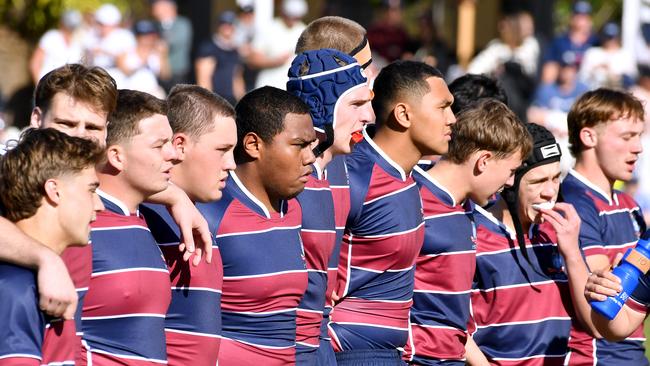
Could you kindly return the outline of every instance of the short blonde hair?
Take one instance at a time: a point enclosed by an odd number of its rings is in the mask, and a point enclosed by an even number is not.
[[[356,22],[349,19],[337,16],[326,16],[317,19],[308,24],[301,34],[296,45],[295,53],[299,54],[306,51],[327,48],[335,49],[348,54],[355,50],[363,41],[366,34],[366,29]]]

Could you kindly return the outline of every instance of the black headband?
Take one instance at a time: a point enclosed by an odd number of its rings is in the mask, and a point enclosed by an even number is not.
[[[364,49],[368,42],[366,35],[364,35],[362,40],[359,45],[349,52],[348,54],[353,57],[357,54],[362,50]]]

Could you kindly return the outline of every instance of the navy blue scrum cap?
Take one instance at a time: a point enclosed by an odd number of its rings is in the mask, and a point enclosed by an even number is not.
[[[333,143],[333,130],[336,124],[335,113],[338,102],[342,97],[357,88],[367,84],[367,79],[356,59],[345,53],[332,49],[318,49],[304,52],[296,56],[293,61],[288,73],[287,91],[297,96],[309,106],[314,128],[319,132],[327,134],[328,145],[319,145],[318,149],[322,152]]]

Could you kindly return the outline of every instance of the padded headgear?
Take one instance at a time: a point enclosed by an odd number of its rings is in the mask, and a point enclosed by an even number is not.
[[[318,156],[333,143],[334,135],[333,130],[336,124],[335,116],[336,108],[340,99],[355,88],[366,84],[367,79],[357,61],[352,57],[342,52],[332,49],[308,50],[296,56],[293,61],[288,73],[287,91],[297,96],[309,106],[314,128],[318,131],[326,134],[326,140],[319,143],[314,153]]]
[[[501,195],[505,201],[511,214],[516,231],[518,243],[522,249],[522,254],[526,255],[523,249],[525,245],[524,238],[524,234],[518,212],[518,194],[520,183],[522,178],[527,172],[536,167],[560,161],[562,153],[560,147],[552,133],[543,126],[533,123],[527,123],[526,128],[532,137],[533,143],[533,148],[531,152],[515,172],[513,185],[504,189]]]

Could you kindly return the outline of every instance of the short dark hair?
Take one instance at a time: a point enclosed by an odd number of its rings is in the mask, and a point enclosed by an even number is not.
[[[638,121],[644,122],[644,107],[640,100],[627,91],[605,88],[600,88],[584,93],[572,106],[567,117],[569,141],[571,154],[577,158],[584,149],[580,136],[580,131],[586,127],[593,127],[621,118],[632,118]]]
[[[34,92],[34,106],[40,108],[43,114],[47,112],[54,96],[58,93],[62,93],[67,95],[78,101],[87,103],[99,111],[109,114],[115,109],[117,101],[117,88],[115,80],[103,69],[99,67],[89,67],[79,64],[67,64],[51,71],[44,75],[39,81]]]
[[[117,107],[109,117],[109,123],[107,129],[107,138],[106,145],[108,146],[129,140],[140,133],[139,126],[140,121],[156,114],[166,115],[167,111],[167,106],[166,102],[154,96],[144,92],[126,89],[120,89],[118,92]]]
[[[198,139],[202,135],[209,132],[214,128],[213,123],[216,116],[230,117],[234,117],[235,111],[232,105],[222,97],[198,85],[178,84],[172,88],[167,98],[168,110],[167,114],[170,125],[174,133],[185,133],[194,139]]]
[[[42,199],[46,195],[44,185],[47,180],[60,177],[67,174],[75,174],[89,167],[93,167],[103,159],[104,151],[94,140],[70,136],[51,128],[40,129],[30,128],[23,133],[17,145],[0,158],[0,201],[6,217],[13,222],[19,221],[34,216],[41,205]]]
[[[455,115],[484,98],[493,98],[507,105],[508,101],[506,93],[496,80],[488,76],[481,74],[466,74],[456,79],[449,85],[449,89],[454,97],[454,102],[451,107],[452,110]]]
[[[246,134],[250,133],[254,133],[260,137],[264,142],[270,143],[276,135],[280,134],[284,129],[284,120],[287,114],[291,113],[296,114],[309,114],[310,110],[308,106],[299,98],[284,90],[269,86],[265,86],[254,90],[246,94],[237,104],[235,108],[238,140],[235,149],[235,157],[238,163],[244,157],[243,144],[243,139]]]
[[[421,98],[431,90],[426,80],[431,77],[443,78],[442,73],[435,68],[422,62],[406,60],[395,61],[383,68],[375,80],[373,88],[374,96],[372,103],[373,108],[376,115],[376,122],[379,126],[387,119],[389,114],[393,107],[397,102],[406,98]]]

